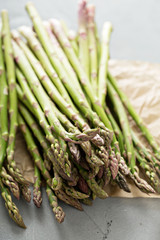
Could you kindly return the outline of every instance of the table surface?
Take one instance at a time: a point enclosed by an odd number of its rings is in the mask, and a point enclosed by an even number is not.
[[[84,240],[88,239],[113,240],[117,239],[130,240],[135,239],[139,240],[143,239],[147,240],[151,239],[158,240],[160,233],[160,204],[159,199],[131,199],[109,198],[105,200],[97,199],[94,203],[93,207],[84,206],[84,211],[80,212],[63,204],[61,204],[66,214],[65,222],[60,225],[55,221],[54,216],[50,207],[44,189],[43,192],[43,203],[41,208],[37,209],[32,203],[28,204],[24,201],[15,202],[19,208],[22,215],[27,226],[26,230],[18,228],[10,219],[5,208],[2,198],[0,198],[0,240],[7,240],[19,239],[41,240],[43,239],[70,240],[74,239],[79,240]],[[159,12],[160,6],[160,1],[156,0],[114,0],[110,1],[102,0],[94,0],[97,10],[96,18],[99,29],[101,30],[104,21],[109,20],[113,23],[114,31],[112,35],[111,48],[111,57],[118,59],[140,60],[154,62],[160,62],[159,48],[160,34],[160,16]],[[76,29],[77,25],[77,1],[73,0],[60,1],[50,0],[34,0],[35,4],[44,20],[53,17],[64,19],[71,28]],[[8,9],[10,16],[11,27],[14,28],[23,25],[27,25],[31,24],[24,7],[27,0],[0,0],[0,10],[4,8]]]

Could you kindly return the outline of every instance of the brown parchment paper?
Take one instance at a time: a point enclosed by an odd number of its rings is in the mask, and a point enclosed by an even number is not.
[[[134,107],[156,139],[160,145],[160,64],[153,64],[144,62],[132,61],[110,60],[109,65],[110,72],[115,76],[118,81],[120,87],[126,94],[129,98]],[[20,132],[18,131],[17,135],[16,144],[15,159],[19,168],[22,172],[27,180],[33,183],[33,172],[34,174],[33,164],[29,154],[27,150],[26,145]],[[131,189],[131,193],[127,193],[122,190],[117,186],[108,186],[106,190],[110,196],[119,197],[130,197],[128,198],[137,197],[155,197],[159,199],[160,195],[147,194],[143,193],[138,189],[134,185],[129,179],[128,181],[129,185]],[[134,127],[134,123],[132,120],[131,123]],[[140,138],[144,141],[143,137]]]

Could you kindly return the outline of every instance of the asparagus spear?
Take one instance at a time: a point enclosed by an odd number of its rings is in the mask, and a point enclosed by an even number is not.
[[[90,5],[87,6],[87,22],[88,40],[89,53],[90,71],[90,76],[91,84],[93,85],[93,89],[97,95],[97,85],[98,67],[98,58],[96,42],[95,29],[95,24],[94,20],[95,14],[95,6],[90,4]]]
[[[11,196],[8,190],[3,184],[1,178],[0,180],[0,186],[1,194],[5,202],[5,205],[11,218],[21,227],[23,228],[27,228],[26,227],[20,214],[18,209],[14,203],[13,204]]]
[[[34,182],[33,197],[33,201],[36,206],[37,207],[39,208],[41,206],[42,202],[41,185],[41,179],[40,172],[36,165],[34,165]]]
[[[65,33],[69,40],[71,44],[73,49],[74,49],[76,55],[78,56],[79,51],[78,46],[78,42],[77,44],[78,37],[75,31],[70,29],[69,30],[66,24],[62,19],[61,21],[60,21],[64,31],[65,31]]]
[[[108,107],[105,105],[105,110],[108,117],[110,121],[112,126],[117,139],[118,140],[121,153],[122,156],[125,156],[126,155],[125,152],[123,140],[123,135],[117,123]]]
[[[59,205],[58,207],[58,203],[57,198],[53,192],[50,188],[48,184],[46,187],[46,191],[49,201],[50,205],[52,208],[53,212],[55,215],[56,220],[60,223],[62,223],[63,222],[65,217],[65,213],[64,213],[62,208]]]
[[[111,98],[112,103],[114,106],[116,110],[123,133],[125,143],[127,151],[127,157],[128,163],[131,169],[132,173],[134,173],[135,161],[134,149],[131,134],[131,130],[129,124],[128,119],[122,104],[116,92],[110,83],[109,81],[108,86],[108,93],[110,100]]]
[[[61,189],[62,190],[55,191],[56,196],[61,200],[66,203],[76,208],[81,211],[83,211],[83,209],[79,201],[78,200],[73,198],[74,197],[69,196]]]
[[[140,117],[136,112],[126,95],[122,92],[118,86],[118,85],[115,78],[108,72],[108,79],[111,83],[119,96],[121,100],[125,106],[129,113],[136,123],[141,130],[146,139],[147,139],[153,150],[156,155],[157,158],[160,159],[160,147],[159,147],[151,133],[149,132],[148,128],[144,125],[143,121]]]
[[[131,192],[131,191],[128,185],[126,180],[121,172],[119,171],[116,178],[116,181],[119,187],[125,191],[129,193]]]
[[[4,48],[4,54],[6,66],[8,80],[9,92],[9,108],[10,120],[9,139],[7,150],[7,158],[9,163],[11,163],[13,161],[14,151],[15,139],[17,124],[17,102],[16,87],[15,82],[16,82],[15,78],[15,74],[14,61],[12,56],[13,54],[11,42],[10,29],[9,25],[8,12],[5,10],[4,9],[1,13],[2,21],[2,36]]]
[[[7,111],[8,93],[8,86],[6,78],[4,63],[3,53],[2,48],[2,35],[0,30],[0,168],[1,170],[6,154],[7,143],[8,137],[8,120]]]
[[[19,188],[17,183],[13,178],[11,175],[9,175],[4,167],[3,166],[0,173],[1,179],[1,180],[3,183],[4,184],[9,187],[10,190],[17,199],[19,199],[20,193]]]
[[[20,186],[20,188],[23,198],[29,203],[31,200],[31,191],[29,187],[29,185],[22,184],[18,185]]]
[[[84,199],[90,197],[88,195],[75,190],[73,187],[70,187],[63,183],[63,186],[65,191],[67,195],[71,196],[76,199]]]
[[[86,73],[89,79],[90,76],[89,61],[89,53],[88,42],[87,25],[87,4],[86,0],[83,0],[79,2],[78,13],[78,35],[79,53],[79,59],[83,68]]]
[[[102,106],[104,106],[105,102],[106,95],[107,89],[107,82],[106,80],[108,68],[109,52],[109,43],[110,37],[112,30],[112,26],[110,22],[105,22],[103,26],[102,33],[101,44],[100,55],[99,66],[98,83],[98,97]]]
[[[15,177],[16,177],[17,181],[21,182],[22,183],[26,183],[25,179],[22,176],[19,170],[16,166],[16,164],[14,160],[14,154],[15,140],[17,125],[17,100],[16,87],[15,70],[13,57],[13,53],[11,41],[10,30],[9,23],[8,14],[6,10],[1,11],[2,23],[2,36],[4,48],[4,55],[6,66],[8,80],[9,92],[9,109],[10,123],[9,136],[7,149],[7,153],[8,169],[11,175]],[[5,114],[4,116],[4,121],[5,119]],[[7,120],[6,123],[7,125]]]
[[[50,171],[52,166],[52,163],[49,158],[45,152],[43,152],[44,163],[45,167],[48,171]]]
[[[70,29],[68,32],[68,36],[67,34],[69,40],[76,55],[78,56],[79,48],[78,50],[77,37],[78,39],[77,34],[74,30]]]

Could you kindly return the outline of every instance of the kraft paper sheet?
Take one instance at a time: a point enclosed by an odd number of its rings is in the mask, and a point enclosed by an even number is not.
[[[110,60],[109,65],[110,72],[115,76],[121,89],[126,93],[137,112],[141,117],[146,125],[149,129],[157,141],[160,146],[160,64],[155,64],[143,62],[133,61]],[[15,159],[18,166],[24,175],[26,179],[33,183],[34,178],[33,177],[34,172],[32,160],[27,150],[22,134],[18,131],[17,135],[16,144]],[[134,185],[129,179],[128,181],[129,185],[131,189],[131,193],[127,193],[122,190],[117,186],[108,186],[106,190],[110,196],[119,197],[130,197],[128,198],[137,197],[155,197],[159,199],[160,195],[148,195],[142,192],[138,189]],[[131,119],[131,123],[134,128],[134,123]],[[140,140],[145,141],[142,136]]]

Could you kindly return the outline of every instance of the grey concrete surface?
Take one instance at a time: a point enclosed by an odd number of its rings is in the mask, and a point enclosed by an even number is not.
[[[45,239],[48,240],[52,239],[57,240],[117,240],[121,239],[126,240],[144,240],[150,240],[151,239],[158,240],[160,235],[160,203],[159,199],[128,199],[110,198],[102,201],[98,199],[95,201],[93,207],[84,207],[84,212],[80,212],[61,203],[66,213],[66,218],[64,223],[60,225],[55,221],[54,216],[48,203],[44,190],[43,192],[43,204],[40,210],[35,208],[33,203],[27,204],[22,200],[16,203],[19,208],[21,213],[28,228],[25,230],[18,228],[10,219],[5,208],[2,198],[0,198],[0,240],[41,240]],[[100,30],[105,20],[110,20],[114,26],[114,32],[112,36],[111,49],[111,57],[119,59],[141,60],[155,62],[160,62],[159,46],[160,38],[160,16],[159,12],[160,6],[160,1],[156,0],[99,0],[91,1],[97,5],[97,22]],[[76,22],[77,0],[44,0],[34,0],[35,4],[44,20],[51,17],[64,18],[69,26],[76,29]],[[23,24],[30,24],[30,21],[24,9],[25,4],[28,0],[0,0],[0,10],[4,8],[8,9],[10,16],[12,29]]]

